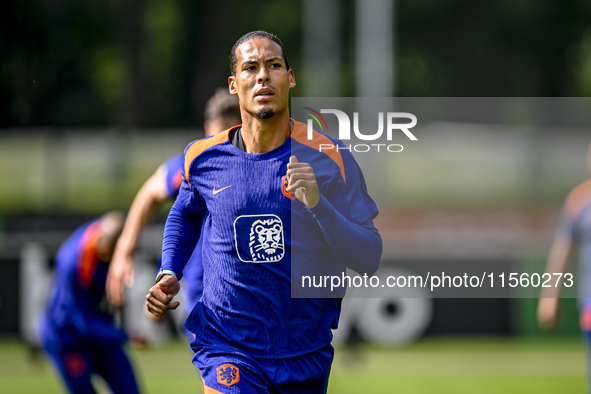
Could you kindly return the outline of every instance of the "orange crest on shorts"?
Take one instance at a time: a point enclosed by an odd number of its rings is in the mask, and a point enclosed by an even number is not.
[[[291,192],[287,192],[286,189],[288,187],[289,183],[289,179],[287,175],[284,175],[282,179],[282,191],[283,195],[284,195],[292,200],[294,200],[296,199],[295,195]]]
[[[70,352],[65,355],[63,361],[65,369],[68,375],[75,377],[80,377],[86,373],[86,364],[85,360],[82,355],[76,352]]]
[[[217,368],[217,379],[218,383],[228,386],[232,386],[240,381],[240,377],[239,368],[231,364],[223,364]]]

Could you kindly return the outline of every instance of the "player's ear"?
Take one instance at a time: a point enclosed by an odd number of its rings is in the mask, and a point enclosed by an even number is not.
[[[235,85],[235,80],[236,80],[235,76],[230,76],[228,79],[229,89],[229,93],[233,95],[237,95],[237,91]]]
[[[290,69],[289,71],[288,69],[289,81],[289,87],[290,89],[296,86],[295,76],[293,70],[294,69]]]

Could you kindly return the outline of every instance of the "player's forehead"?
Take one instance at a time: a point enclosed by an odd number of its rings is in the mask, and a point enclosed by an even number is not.
[[[284,61],[280,45],[270,39],[262,37],[255,37],[240,44],[236,49],[236,55],[237,63],[240,64],[247,62],[259,62],[266,61],[271,59],[278,58]]]

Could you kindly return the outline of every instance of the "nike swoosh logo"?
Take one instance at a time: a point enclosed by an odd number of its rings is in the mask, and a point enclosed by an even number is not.
[[[213,189],[213,195],[215,195],[224,190],[232,186],[230,185],[231,186],[227,186],[223,188],[216,190],[215,186]]]

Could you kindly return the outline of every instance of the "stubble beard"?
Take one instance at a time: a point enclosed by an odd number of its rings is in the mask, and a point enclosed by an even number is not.
[[[269,119],[273,117],[275,113],[270,109],[263,109],[258,112],[258,117],[262,119]]]

